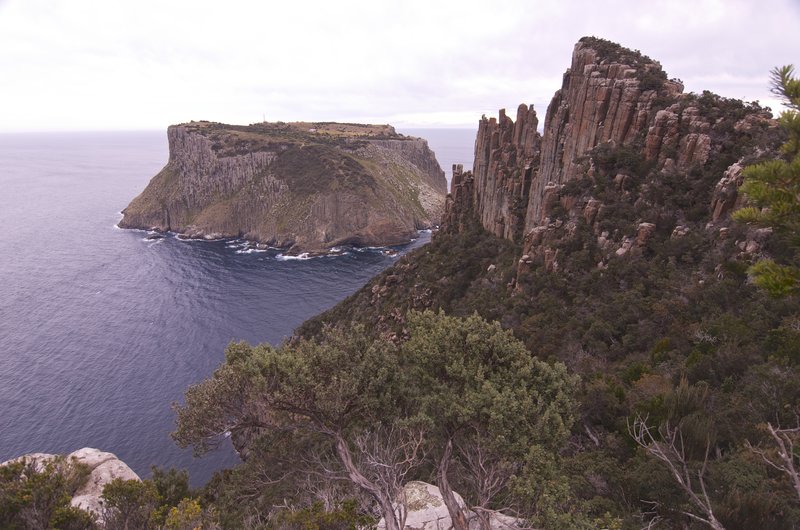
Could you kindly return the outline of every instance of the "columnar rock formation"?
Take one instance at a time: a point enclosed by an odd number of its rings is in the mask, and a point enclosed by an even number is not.
[[[540,148],[540,136],[537,131],[538,121],[533,106],[519,105],[516,122],[507,117],[504,110],[500,110],[499,119],[482,117],[479,126],[476,142],[474,168],[475,182],[474,189],[477,211],[483,225],[495,235],[513,240],[520,238],[525,219],[525,211],[534,168],[538,165]]]
[[[530,229],[543,221],[542,197],[544,189],[548,184],[559,184],[575,178],[586,171],[584,156],[598,144],[629,145],[641,139],[642,134],[648,131],[656,99],[675,98],[684,88],[679,82],[665,80],[660,65],[634,52],[622,49],[604,50],[593,40],[582,41],[576,44],[570,69],[565,73],[561,89],[557,91],[548,107],[542,143],[541,163],[536,176],[528,207],[526,228]]]
[[[245,127],[201,122],[168,127],[170,154],[168,164],[124,211],[119,227],[172,231],[186,236],[208,238],[241,237],[272,246],[291,247],[295,251],[321,251],[340,244],[381,245],[404,243],[415,235],[415,231],[438,223],[443,211],[446,182],[443,173],[425,140],[399,135],[389,126],[324,123],[261,124]]]
[[[633,179],[656,175],[666,176],[702,173],[710,162],[726,152],[734,135],[753,135],[769,127],[768,113],[706,93],[702,95],[682,94],[683,85],[677,80],[669,80],[658,63],[639,53],[601,39],[583,38],[575,46],[570,67],[564,75],[562,86],[555,94],[547,110],[543,133],[538,135],[536,114],[532,106],[520,105],[514,122],[501,110],[497,119],[483,117],[479,123],[475,149],[474,174],[455,174],[443,224],[445,230],[460,230],[472,215],[487,231],[515,242],[524,241],[524,252],[544,240],[554,208],[559,207],[573,218],[583,218],[591,224],[603,217],[604,205],[593,197],[566,197],[562,190],[566,182],[595,177],[595,165],[605,155],[605,164],[617,167],[614,183],[622,193]],[[713,222],[731,210],[737,199],[737,186],[741,181],[741,167],[735,164],[723,175],[722,169],[716,177],[720,181],[713,199]],[[649,227],[645,234],[607,234],[608,242],[617,237],[617,243],[624,246],[624,238],[639,242],[656,229]]]

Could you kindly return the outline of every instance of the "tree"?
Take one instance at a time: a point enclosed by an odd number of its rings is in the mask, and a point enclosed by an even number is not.
[[[211,379],[189,389],[186,394],[186,406],[176,407],[178,428],[173,436],[180,446],[192,445],[196,452],[202,452],[213,446],[225,433],[255,441],[262,436],[282,433],[295,438],[303,438],[313,450],[297,456],[295,471],[311,473],[319,480],[347,480],[370,496],[379,507],[389,530],[399,530],[402,526],[403,510],[396,512],[392,502],[398,497],[402,476],[422,461],[422,454],[414,449],[420,442],[420,432],[399,422],[405,415],[401,408],[398,362],[395,348],[391,343],[369,339],[361,327],[346,332],[330,329],[325,332],[321,341],[300,340],[274,348],[268,345],[252,347],[242,343],[228,346],[225,364],[216,371]]]
[[[461,483],[473,486],[466,492],[486,527],[490,510],[498,506],[498,497],[507,492],[510,480],[521,468],[533,443],[556,451],[568,435],[574,404],[570,392],[577,378],[568,376],[564,365],[551,366],[537,360],[509,333],[475,315],[464,320],[428,312],[408,314],[410,340],[398,346],[368,336],[362,327],[346,331],[327,329],[318,341],[300,340],[274,348],[268,345],[252,347],[242,343],[229,345],[225,362],[210,379],[187,390],[185,405],[176,407],[178,427],[173,436],[180,446],[192,445],[201,454],[228,432],[240,445],[261,446],[259,440],[290,439],[295,464],[267,480],[283,481],[293,474],[310,478],[309,483],[346,481],[370,497],[378,507],[388,530],[402,529],[406,512],[402,487],[419,465],[430,462],[437,471],[437,481],[456,528],[466,528],[466,511],[457,506],[451,479],[471,478]]]
[[[688,498],[693,509],[700,512],[700,514],[687,510],[683,514],[696,521],[706,524],[714,530],[725,530],[714,513],[713,506],[708,494],[705,481],[709,455],[710,443],[706,445],[706,449],[699,469],[693,470],[686,448],[682,430],[680,425],[675,426],[666,423],[654,434],[653,429],[647,425],[646,419],[638,416],[629,428],[631,435],[636,443],[646,450],[648,454],[662,462],[668,469],[673,478]]]
[[[736,220],[771,227],[781,236],[785,238],[792,253],[782,264],[770,259],[761,259],[748,270],[755,283],[774,296],[786,296],[800,291],[800,111],[800,80],[794,77],[793,65],[774,68],[771,73],[772,91],[783,99],[789,109],[780,115],[779,122],[788,135],[788,140],[780,147],[783,157],[745,168],[742,190],[752,205],[739,210],[733,215]]]
[[[497,498],[507,490],[512,477],[521,470],[531,446],[540,445],[554,451],[559,450],[567,438],[573,419],[574,403],[571,390],[578,385],[577,377],[569,376],[563,364],[550,365],[533,358],[525,346],[497,323],[490,323],[476,315],[463,319],[427,311],[408,315],[410,339],[401,346],[401,366],[411,406],[428,425],[430,453],[435,457],[437,483],[456,530],[466,530],[468,526],[466,510],[457,504],[452,485],[453,468],[458,467],[472,487],[464,495],[471,496],[482,527],[489,528],[489,510],[499,507]]]
[[[689,506],[681,512],[692,520],[708,525],[714,530],[725,530],[714,511],[714,507],[706,486],[707,474],[711,449],[714,445],[715,429],[706,408],[708,403],[708,389],[704,384],[690,385],[684,376],[678,386],[665,398],[666,419],[657,429],[648,425],[647,418],[637,415],[632,424],[628,428],[632,439],[652,457],[660,461],[668,470],[671,477],[689,501]]]
[[[150,481],[128,480],[116,478],[105,486],[102,493],[102,498],[104,502],[103,511],[104,528],[108,530],[125,530],[133,528],[145,530],[157,528],[157,524],[153,519],[153,515],[158,506],[158,492],[154,484]]]
[[[767,464],[786,475],[790,480],[797,495],[800,500],[800,470],[798,466],[798,456],[795,447],[796,443],[800,438],[800,427],[790,428],[783,428],[773,426],[770,422],[758,426],[768,433],[775,446],[771,452],[754,446],[747,441],[745,445],[753,452],[759,455]]]

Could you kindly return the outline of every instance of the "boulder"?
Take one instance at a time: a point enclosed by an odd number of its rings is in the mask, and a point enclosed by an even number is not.
[[[102,507],[101,495],[105,486],[117,478],[124,480],[140,480],[140,478],[131,468],[112,453],[106,452],[91,448],[84,448],[71,453],[67,458],[74,458],[79,462],[86,464],[92,469],[91,473],[85,484],[77,491],[71,502],[72,505],[85,510],[101,513]]]
[[[644,247],[652,237],[654,234],[656,229],[656,225],[652,223],[644,222],[638,225],[636,240],[636,245],[639,247]]]
[[[421,481],[412,481],[405,485],[404,492],[406,500],[407,512],[404,529],[409,530],[437,530],[446,529],[452,526],[451,519],[438,487]],[[525,527],[524,522],[520,519],[498,513],[492,513],[490,517],[491,530],[507,530]],[[479,530],[479,522],[476,513],[468,509],[467,514],[470,530]],[[454,492],[457,503],[464,508],[465,502],[459,494]],[[382,518],[376,527],[380,529],[385,528],[385,523]]]
[[[84,464],[90,468],[91,472],[86,481],[76,492],[71,501],[71,505],[84,510],[94,512],[98,515],[102,515],[102,502],[101,497],[104,487],[116,478],[124,480],[140,480],[139,476],[113,453],[101,451],[97,449],[86,447],[66,455],[66,460]],[[46,461],[54,459],[57,455],[42,453],[31,453],[9,460],[0,464],[2,466],[24,459],[35,462],[36,469],[41,470]]]

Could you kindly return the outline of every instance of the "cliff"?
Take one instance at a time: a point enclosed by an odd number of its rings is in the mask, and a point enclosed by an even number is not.
[[[750,265],[764,257],[796,259],[796,236],[735,222],[730,215],[744,200],[739,191],[747,165],[777,158],[785,135],[766,108],[706,92],[683,94],[680,81],[668,79],[658,63],[638,53],[601,39],[583,38],[575,47],[571,65],[547,110],[540,136],[532,107],[520,105],[515,121],[502,110],[498,118],[480,119],[472,173],[456,165],[443,224],[431,243],[406,255],[347,300],[298,328],[297,335],[312,338],[328,325],[352,329],[356,323],[385,338],[401,341],[408,336],[407,312],[431,308],[462,317],[476,313],[509,329],[539,359],[562,362],[582,379],[576,390],[576,421],[555,476],[564,494],[557,512],[582,511],[594,524],[559,521],[532,526],[550,528],[659,526],[684,529],[693,525],[686,498],[662,463],[633,447],[631,425],[639,417],[654,431],[680,434],[678,452],[694,475],[710,486],[702,492],[725,528],[794,528],[800,520],[795,492],[786,476],[770,475],[772,468],[759,457],[776,446],[759,425],[796,424],[800,390],[800,298],[774,298],[754,286],[747,272]]]
[[[520,105],[515,123],[501,110],[498,119],[483,117],[479,123],[473,173],[454,177],[443,223],[445,230],[457,231],[464,226],[464,216],[476,216],[484,228],[492,234],[517,242],[527,238],[530,245],[550,223],[552,210],[556,207],[570,209],[572,218],[585,217],[595,222],[602,218],[603,204],[589,192],[580,197],[567,198],[564,184],[583,180],[596,181],[598,171],[613,171],[618,184],[635,176],[653,180],[652,187],[657,187],[666,180],[715,172],[718,189],[714,198],[715,221],[731,208],[737,199],[735,166],[742,161],[730,157],[731,145],[748,138],[755,144],[744,156],[754,155],[757,144],[764,145],[771,126],[768,112],[707,93],[700,95],[682,93],[683,87],[679,80],[669,80],[659,64],[640,53],[601,39],[586,36],[576,44],[570,67],[564,75],[562,84],[548,107],[542,135],[535,131],[538,123],[534,108]],[[724,158],[729,164],[725,173],[712,169]],[[676,215],[685,217],[689,212],[677,211]],[[645,196],[638,206],[646,207]],[[615,166],[598,168],[598,164]]]
[[[119,227],[172,231],[190,237],[216,238],[239,237],[279,247],[290,247],[293,252],[322,251],[338,245],[376,246],[407,242],[420,229],[437,224],[442,214],[446,184],[444,175],[426,141],[397,134],[392,127],[333,123],[265,123],[244,127],[205,122],[193,122],[168,127],[169,161],[124,211]]]

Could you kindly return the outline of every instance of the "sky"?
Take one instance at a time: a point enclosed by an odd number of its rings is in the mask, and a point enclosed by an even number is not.
[[[682,79],[687,91],[711,90],[725,96],[759,101],[777,111],[779,103],[769,91],[769,70],[781,64],[800,64],[800,0],[618,0],[614,1],[546,0],[324,0],[224,0],[0,0],[0,132],[92,130],[163,130],[170,124],[202,119],[240,124],[268,121],[338,121],[393,124],[398,127],[474,127],[482,114],[494,116],[499,108],[508,108],[513,117],[519,103],[534,104],[543,122],[546,108],[570,63],[572,49],[581,36],[592,35],[618,42],[660,61],[669,76]]]

